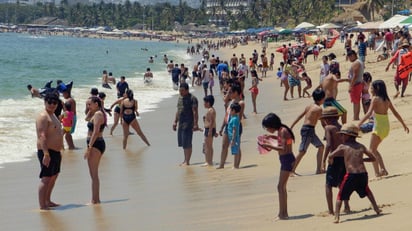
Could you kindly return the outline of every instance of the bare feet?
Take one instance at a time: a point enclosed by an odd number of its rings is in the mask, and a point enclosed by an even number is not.
[[[388,174],[388,173],[385,169],[381,169],[380,173],[378,174],[381,176],[387,176]]]
[[[181,167],[185,166],[189,166],[189,163],[185,162],[183,162],[178,166],[183,166]]]
[[[301,175],[295,172],[290,172],[290,177],[292,177],[301,176]]]
[[[224,166],[220,166],[215,169],[224,169]]]
[[[274,219],[277,220],[287,220],[290,218],[287,216],[283,216],[277,215],[279,216]]]
[[[47,206],[51,208],[60,206],[61,205],[50,201],[47,205]]]
[[[394,96],[394,98],[397,98],[399,96],[400,92],[398,91]]]
[[[333,223],[337,224],[341,221],[339,221],[339,217],[335,217],[334,222]]]
[[[376,214],[379,215],[382,213],[382,210],[378,208],[376,209],[375,210]]]
[[[316,171],[316,174],[323,174],[327,172],[323,169]]]

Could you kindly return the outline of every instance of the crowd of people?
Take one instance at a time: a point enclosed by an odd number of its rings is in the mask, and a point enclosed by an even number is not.
[[[381,212],[368,185],[368,175],[364,164],[365,160],[373,163],[376,177],[387,176],[388,171],[378,150],[379,145],[389,132],[388,110],[392,112],[408,134],[409,128],[391,102],[387,92],[385,83],[381,80],[373,80],[371,74],[366,71],[366,52],[362,44],[366,38],[360,33],[357,38],[358,52],[353,49],[352,43],[353,35],[346,35],[345,45],[347,61],[351,63],[347,78],[342,76],[339,63],[334,53],[323,56],[319,66],[319,81],[315,85],[305,69],[307,54],[307,45],[283,45],[280,50],[281,58],[276,75],[284,88],[283,99],[294,98],[294,88],[298,89],[298,97],[312,97],[314,102],[307,106],[290,126],[285,125],[275,113],[270,113],[262,119],[262,126],[268,133],[258,144],[262,149],[278,151],[281,166],[278,185],[279,201],[279,219],[288,219],[286,185],[290,176],[299,176],[296,169],[312,143],[317,149],[315,174],[326,173],[326,199],[329,213],[335,215],[335,222],[339,222],[340,207],[344,201],[346,213],[350,211],[348,200],[354,190],[362,197],[368,196],[377,215]],[[171,128],[177,132],[178,146],[183,148],[184,158],[180,166],[189,166],[192,154],[193,132],[202,131],[204,135],[203,148],[205,162],[202,166],[215,167],[213,144],[215,137],[221,136],[220,161],[215,169],[224,169],[229,150],[233,157],[233,169],[240,169],[242,153],[241,149],[243,128],[242,121],[246,119],[245,110],[245,86],[250,85],[249,91],[251,96],[252,113],[257,114],[259,84],[274,73],[275,53],[269,54],[265,45],[260,55],[255,49],[250,58],[234,53],[229,60],[223,60],[213,54],[209,56],[209,47],[203,50],[201,60],[194,64],[190,75],[187,64],[178,64],[169,59],[164,60],[174,88],[179,91],[177,110]],[[118,99],[106,110],[104,106],[104,96],[95,88],[91,90],[85,111],[88,129],[87,142],[87,149],[84,156],[87,160],[92,181],[92,203],[100,203],[98,168],[100,159],[105,151],[103,132],[108,123],[106,113],[114,109],[114,120],[110,131],[111,135],[121,119],[123,130],[123,149],[126,149],[131,126],[146,145],[151,146],[137,121],[138,111],[138,103],[123,75],[117,83],[115,78],[103,71],[102,86],[109,89],[111,84],[116,84]],[[59,205],[51,201],[50,196],[60,168],[61,155],[59,151],[63,149],[63,133],[70,149],[75,148],[70,134],[75,130],[76,107],[69,90],[63,91],[64,105],[57,94],[51,91],[44,96],[45,111],[40,114],[36,122],[38,138],[38,155],[41,166],[41,184],[39,188],[39,201],[41,209],[48,209]],[[409,69],[403,66],[403,56],[409,54],[409,43],[403,41],[395,45],[399,49],[395,51],[393,46],[386,44],[386,51],[392,52],[393,56],[386,69],[396,60],[395,86],[399,95],[399,85],[404,84],[400,93],[403,98],[407,82],[401,74]],[[353,119],[357,124],[347,123],[348,112],[338,101],[338,85],[342,82],[347,82],[349,86],[348,94],[353,108]],[[373,123],[370,146],[367,148],[355,140],[365,122],[372,119]],[[203,89],[203,105],[206,110],[203,120],[203,126],[199,125],[198,98],[189,91],[190,87]],[[223,119],[219,129],[217,118],[218,113],[213,106],[217,103],[213,90],[215,85],[219,85],[221,102],[224,106]],[[296,138],[293,131],[295,125],[303,118],[303,125],[300,130],[301,138],[297,157],[293,151],[293,143]],[[340,187],[335,210],[332,201],[332,187]],[[319,121],[325,132],[323,140],[314,132]],[[55,115],[56,107],[61,104],[64,111],[60,118]],[[307,82],[302,92],[301,81]],[[31,87],[32,96],[37,94]],[[308,91],[314,86],[313,92]],[[342,124],[338,122],[340,117]]]

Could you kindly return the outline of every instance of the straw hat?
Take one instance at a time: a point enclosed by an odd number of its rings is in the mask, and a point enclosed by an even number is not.
[[[337,108],[332,106],[329,106],[323,109],[321,118],[336,117],[340,116],[339,115]]]
[[[404,40],[400,45],[400,47],[409,47],[410,45],[408,41]]]
[[[338,133],[343,134],[350,136],[357,137],[361,137],[357,134],[359,134],[359,129],[356,125],[352,124],[344,124],[341,129]]]

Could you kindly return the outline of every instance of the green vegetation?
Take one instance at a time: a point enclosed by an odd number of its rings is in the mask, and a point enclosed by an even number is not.
[[[208,10],[212,11],[210,15],[206,15],[205,4],[205,0],[199,9],[194,9],[190,7],[184,2],[176,6],[168,3],[163,3],[147,6],[143,6],[136,2],[127,1],[123,4],[101,3],[88,5],[82,4],[68,5],[67,0],[63,0],[59,6],[52,3],[37,3],[37,5],[7,4],[0,4],[0,22],[16,24],[24,24],[31,23],[36,19],[43,17],[55,17],[67,21],[70,26],[80,26],[84,27],[107,26],[123,29],[130,28],[138,24],[143,25],[150,29],[153,25],[153,30],[172,30],[175,26],[175,22],[184,25],[190,23],[194,23],[201,25],[209,24],[209,18],[217,19],[221,24],[229,26],[231,30],[236,30],[259,27],[274,26],[292,27],[303,21],[307,21],[318,25],[327,22],[337,14],[338,10],[335,5],[336,0],[252,0],[249,8],[240,7],[236,14],[225,8],[223,0],[220,5],[221,6]],[[386,3],[389,0],[367,0],[367,10],[377,11],[383,7],[382,3]],[[221,12],[227,12],[223,15]]]

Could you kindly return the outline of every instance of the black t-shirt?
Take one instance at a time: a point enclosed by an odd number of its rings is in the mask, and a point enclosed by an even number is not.
[[[172,78],[173,82],[177,82],[179,81],[179,77],[181,73],[181,72],[180,68],[176,67],[174,68],[173,68],[171,72],[172,74]]]
[[[118,91],[118,95],[117,95],[119,98],[123,96],[127,89],[129,89],[128,83],[126,82],[118,82],[116,88],[117,86]]]

